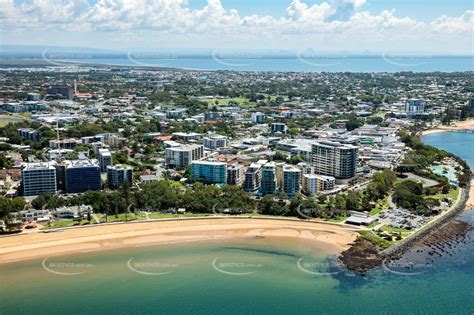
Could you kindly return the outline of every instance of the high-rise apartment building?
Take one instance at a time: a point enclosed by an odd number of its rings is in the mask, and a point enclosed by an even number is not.
[[[425,100],[421,99],[408,99],[405,104],[405,111],[406,111],[408,115],[414,115],[422,113],[425,111]]]
[[[290,165],[284,165],[282,171],[282,190],[289,196],[287,197],[292,197],[296,195],[296,194],[300,192],[301,172],[302,171],[298,168],[294,166]]]
[[[204,150],[202,145],[192,144],[185,144],[187,145],[182,145],[175,147],[166,148],[165,152],[166,154],[166,164],[178,168],[182,168],[186,167],[192,163],[193,161],[202,159],[204,155]]]
[[[328,176],[332,176],[338,179],[349,179],[355,176],[358,156],[358,148],[354,145],[328,141],[322,141],[312,144],[312,160],[314,168],[314,173]]]
[[[108,172],[107,171],[107,167],[112,165],[112,156],[111,152],[107,149],[98,149],[98,156],[100,169],[102,173]]]
[[[227,184],[232,185],[239,185],[243,183],[244,177],[243,167],[237,164],[233,164],[227,167]]]
[[[67,193],[81,193],[90,190],[99,190],[101,187],[101,172],[99,164],[96,160],[64,160],[65,168],[65,185]]]
[[[256,163],[252,163],[247,169],[245,173],[244,181],[243,185],[243,189],[250,192],[253,192],[259,189],[261,185],[261,183],[262,169],[263,165],[267,163],[267,160],[261,160]]]
[[[24,196],[33,196],[42,194],[46,193],[50,193],[54,194],[57,192],[56,179],[56,170],[53,163],[26,163],[22,169],[21,178],[21,182]]]
[[[261,180],[260,193],[264,195],[270,194],[274,193],[277,189],[276,167],[276,164],[273,162],[269,162],[262,166],[262,173]]]
[[[200,181],[210,184],[225,184],[227,181],[227,164],[222,162],[206,161],[193,161],[191,167],[191,174],[194,179]]]
[[[118,188],[126,182],[128,182],[131,186],[133,177],[133,171],[131,167],[129,166],[117,165],[113,165],[115,166],[108,166],[107,169],[107,176],[108,184],[109,188],[114,189]]]

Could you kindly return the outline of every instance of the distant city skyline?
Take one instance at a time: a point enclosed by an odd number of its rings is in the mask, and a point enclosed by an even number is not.
[[[472,54],[473,44],[474,11],[470,0],[437,1],[428,3],[424,1],[364,0],[327,0],[323,1],[307,0],[276,0],[272,1],[254,0],[115,0],[2,0],[0,45],[43,45],[84,47],[119,50],[140,49],[149,50],[172,49],[277,49],[327,51],[380,51],[389,53],[403,51],[418,51],[424,53],[443,53]]]

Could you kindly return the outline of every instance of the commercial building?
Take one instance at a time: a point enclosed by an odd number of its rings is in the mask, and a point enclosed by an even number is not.
[[[335,186],[335,178],[331,176],[318,175],[312,174],[303,174],[302,181],[302,190],[305,194],[309,195],[313,195],[319,192],[333,189]]]
[[[38,93],[28,93],[27,96],[27,101],[40,101],[41,99],[41,95]]]
[[[345,180],[353,178],[355,175],[358,156],[358,149],[356,146],[349,144],[344,144],[339,142],[321,141],[312,144],[312,160],[315,174],[318,174],[335,177],[336,179]]]
[[[65,168],[65,173],[66,193],[81,193],[90,190],[99,190],[101,187],[101,172],[100,167],[97,160],[64,160]]]
[[[17,130],[19,136],[21,136],[21,137],[31,141],[40,141],[41,137],[41,133],[40,131],[29,128],[22,128]]]
[[[288,128],[287,128],[286,124],[280,123],[273,123],[270,125],[271,131],[271,132],[275,133],[276,132],[286,133]]]
[[[215,150],[221,148],[226,148],[228,139],[226,136],[218,135],[219,134],[215,134],[207,137],[204,137],[204,147],[210,150]]]
[[[53,163],[26,163],[22,169],[21,178],[21,182],[24,196],[33,196],[42,194],[46,193],[50,193],[54,194],[57,192],[56,179],[56,170]]]
[[[245,173],[244,181],[243,185],[243,189],[247,191],[252,192],[257,190],[260,188],[261,184],[262,169],[263,165],[267,163],[267,160],[261,160],[256,163],[252,163],[247,169]]]
[[[202,145],[192,144],[187,145],[182,145],[175,147],[166,148],[165,152],[166,156],[166,164],[178,168],[182,168],[186,167],[196,160],[202,159],[204,155],[204,150]]]
[[[67,99],[72,100],[74,96],[74,92],[72,88],[64,85],[53,85],[55,86],[50,86],[50,87],[46,89],[46,94],[50,95],[55,96],[59,95]]]
[[[128,166],[119,165],[116,165],[112,166],[108,166],[107,169],[107,175],[108,187],[112,189],[114,189],[118,188],[126,182],[127,182],[131,185],[132,184],[133,172],[132,167]]]
[[[267,162],[262,168],[262,175],[261,180],[260,193],[263,195],[271,194],[275,192],[277,189],[276,167],[276,164],[273,162]]]
[[[44,110],[48,108],[48,105],[39,101],[25,101],[20,104],[21,103],[4,103],[0,104],[0,108],[5,111],[19,113],[17,112],[37,111]]]
[[[205,183],[212,184],[225,184],[227,181],[227,164],[222,162],[206,161],[193,161],[192,163],[191,174],[194,179]]]
[[[145,185],[153,183],[153,182],[163,180],[163,177],[159,175],[142,175],[141,174],[140,179],[141,184]]]
[[[53,139],[55,140],[49,140],[48,146],[51,148],[58,149],[56,148],[67,149],[74,149],[77,145],[77,140],[75,139],[67,139],[59,140]]]
[[[112,165],[112,157],[111,152],[107,149],[98,149],[98,156],[100,169],[102,173],[108,172],[107,171],[107,167]]]
[[[282,190],[289,196],[287,197],[292,197],[296,195],[296,194],[300,192],[301,170],[294,166],[290,165],[284,165],[282,171]]]
[[[204,114],[204,120],[206,121],[210,121],[218,119],[220,115],[219,114],[218,112],[209,112]]]
[[[227,167],[227,184],[232,185],[239,185],[243,182],[244,178],[244,174],[242,165],[237,164],[233,164]]]
[[[60,159],[64,159],[68,158],[68,156],[74,152],[74,150],[68,149],[52,149],[47,152],[47,156],[49,160]]]

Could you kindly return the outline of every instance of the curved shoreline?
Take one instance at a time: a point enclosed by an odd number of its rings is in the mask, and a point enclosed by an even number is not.
[[[233,217],[235,218],[206,218],[178,219],[162,221],[148,221],[96,226],[90,226],[86,228],[76,228],[58,231],[54,233],[40,233],[24,234],[0,239],[0,264],[42,258],[55,255],[72,254],[121,248],[152,245],[159,245],[197,241],[207,241],[246,237],[252,238],[259,237],[282,237],[312,241],[334,253],[338,253],[348,248],[357,237],[357,233],[341,226],[316,222],[265,218],[255,219]]]
[[[455,131],[465,129],[474,129],[474,118],[471,118],[464,121],[458,121],[454,123],[455,124],[450,126],[442,125],[438,125],[428,129],[421,131],[420,134],[422,136],[437,133],[452,131]]]
[[[453,220],[461,213],[466,210],[470,210],[474,204],[474,177],[471,173],[471,179],[466,186],[467,187],[462,188],[455,205],[445,215],[441,216],[398,243],[391,246],[380,253],[379,256],[384,259],[395,259],[409,250],[418,243],[429,237],[436,228],[441,228]],[[467,127],[474,127],[474,119],[469,119],[469,120],[455,124],[455,126],[450,129],[428,129],[426,132],[422,132],[421,135],[426,135],[439,132],[445,132],[454,131],[459,129],[463,129]],[[459,160],[466,162],[463,158],[451,152],[448,153]]]

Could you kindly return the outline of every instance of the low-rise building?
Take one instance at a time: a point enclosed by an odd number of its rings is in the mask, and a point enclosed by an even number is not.
[[[333,189],[335,186],[335,178],[330,176],[319,175],[313,174],[303,174],[302,179],[302,189],[305,194],[309,195],[313,195],[319,192]]]

